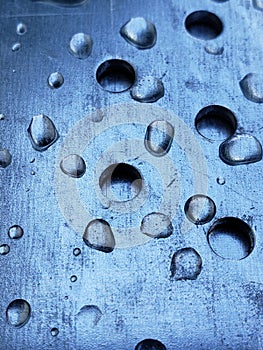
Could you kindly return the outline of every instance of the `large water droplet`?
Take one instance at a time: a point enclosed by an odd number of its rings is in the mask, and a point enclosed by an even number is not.
[[[242,92],[247,99],[253,102],[258,103],[263,103],[263,74],[261,73],[248,73],[240,82],[240,87]]]
[[[107,253],[109,253],[113,251],[115,246],[115,241],[113,233],[110,226],[108,222],[102,219],[95,219],[90,222],[87,226],[84,233],[83,238],[84,242],[90,247],[97,250]]]
[[[157,120],[155,121],[154,121],[148,126],[146,131],[144,143],[146,148],[152,155],[157,156],[159,157],[164,156],[168,153],[171,147],[173,141],[174,133],[174,128],[169,122],[161,120]]]
[[[18,23],[16,29],[16,33],[19,35],[23,35],[27,32],[27,28],[25,24],[23,23]]]
[[[244,134],[238,134],[233,136],[225,141],[220,145],[219,152],[220,158],[227,164],[232,166],[237,165],[253,163],[260,161],[262,158],[262,147],[259,141],[252,135],[243,133]]]
[[[30,0],[33,2],[49,4],[54,5],[66,7],[74,7],[79,6],[84,4],[89,0]]]
[[[89,34],[81,33],[76,33],[71,39],[69,45],[69,50],[71,54],[80,59],[85,59],[89,57],[91,53],[93,44],[93,42],[90,35]]]
[[[26,300],[21,299],[17,299],[13,301],[12,301],[7,308],[6,313],[7,320],[9,324],[15,327],[19,328],[24,326],[28,321],[30,317],[31,312],[31,308],[29,304]]]
[[[20,50],[21,48],[21,43],[17,43],[19,42],[15,43],[14,43],[12,47],[12,51],[15,52]]]
[[[87,329],[91,328],[97,325],[100,320],[102,316],[102,313],[100,309],[95,305],[86,305],[82,307],[77,315],[77,320],[78,326],[81,326],[84,330]]]
[[[201,271],[202,267],[202,260],[200,256],[196,250],[192,248],[184,248],[179,250],[173,255],[171,265],[171,277],[175,278],[177,280],[194,280],[197,278]]]
[[[136,345],[135,350],[166,350],[166,347],[160,341],[153,339],[144,339]]]
[[[200,194],[198,194],[191,197],[186,201],[184,209],[187,218],[192,222],[197,225],[202,225],[212,220],[215,215],[216,211],[216,207],[215,204],[212,199],[207,196]]]
[[[142,221],[140,229],[141,229],[142,233],[143,233],[153,238],[166,238],[170,236],[173,232],[173,228],[172,223],[170,219],[167,215],[161,213],[155,212],[154,212],[145,216]]]
[[[253,4],[254,8],[258,10],[263,11],[263,0],[253,0]]]
[[[47,149],[57,140],[59,136],[55,126],[50,118],[42,114],[33,117],[29,126],[28,131],[33,148],[37,150],[38,151],[44,151]]]
[[[59,332],[58,328],[52,328],[50,331],[51,335],[54,337],[58,335],[59,333]]]
[[[132,18],[120,29],[120,33],[125,40],[132,45],[139,49],[148,49],[154,46],[156,42],[157,38],[157,33],[154,24],[145,19],[141,17],[135,17],[137,18]]]
[[[61,161],[60,166],[61,170],[67,175],[74,178],[79,178],[83,176],[85,174],[86,170],[86,166],[85,162],[81,156],[74,154],[72,154],[67,156]]]
[[[10,248],[9,245],[5,244],[1,244],[3,245],[0,245],[0,255],[6,255],[10,252]]]
[[[146,76],[139,80],[133,87],[131,91],[131,94],[132,98],[140,102],[149,103],[155,102],[164,96],[164,88],[163,84],[161,80],[152,76]]]
[[[15,226],[11,226],[8,231],[8,234],[11,239],[18,239],[22,237],[24,232],[21,226],[17,225],[13,225]]]
[[[56,89],[62,86],[64,82],[64,78],[62,74],[59,72],[53,72],[55,73],[51,73],[48,78],[48,84],[52,89]]]
[[[5,168],[11,164],[12,158],[12,157],[8,149],[0,149],[0,168]]]

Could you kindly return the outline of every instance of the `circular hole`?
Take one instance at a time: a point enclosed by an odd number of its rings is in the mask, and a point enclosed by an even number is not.
[[[196,117],[195,122],[195,126],[199,134],[206,138],[210,140],[217,140],[222,141],[233,135],[235,132],[237,127],[237,123],[235,115],[230,110],[225,107],[217,105],[210,105],[200,110]]]
[[[210,40],[218,37],[221,33],[223,29],[223,25],[220,19],[214,14],[210,12],[206,11],[197,11],[188,15],[185,22],[185,27],[189,34],[196,38],[204,40]]]
[[[100,177],[99,182],[100,187],[104,196],[111,200],[119,202],[123,202],[128,201],[136,197],[140,192],[142,188],[142,177],[138,170],[134,167],[128,164],[124,163],[120,163],[118,164],[114,164],[110,166],[104,171]]]
[[[135,80],[135,72],[131,64],[126,61],[118,59],[112,59],[104,62],[98,67],[96,74],[96,78],[101,87],[106,90],[110,92],[119,93],[117,92],[122,92],[128,89],[134,84]]]
[[[232,217],[226,217],[216,221],[211,227],[208,232],[207,238],[210,246],[214,253],[221,257],[225,259],[240,260],[246,258],[253,250],[255,241],[253,232],[249,225],[240,219]]]

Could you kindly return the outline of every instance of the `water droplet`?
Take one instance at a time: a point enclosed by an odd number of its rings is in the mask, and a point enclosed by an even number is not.
[[[164,214],[156,212],[154,212],[145,216],[142,221],[140,229],[141,229],[142,233],[147,235],[153,238],[166,238],[170,236],[173,232],[173,228],[172,223],[169,217]]]
[[[219,151],[220,159],[227,164],[232,166],[237,165],[253,163],[260,161],[262,158],[262,147],[259,141],[252,135],[243,133],[244,134],[238,134],[233,136],[225,141],[220,145]]]
[[[19,328],[24,326],[28,321],[30,317],[31,312],[31,308],[29,304],[26,300],[21,299],[17,299],[13,301],[12,301],[7,308],[6,313],[7,320],[9,324],[15,327]]]
[[[77,281],[77,276],[75,275],[73,275],[70,277],[70,281],[73,283]]]
[[[51,335],[54,337],[58,335],[59,333],[59,332],[58,328],[52,328],[50,331]]]
[[[30,161],[30,163],[34,163],[35,162],[35,158],[31,158]]]
[[[239,260],[246,258],[253,250],[255,241],[253,232],[250,226],[239,218],[231,217],[226,217],[216,221],[211,227],[208,232],[207,236],[208,242],[213,252],[224,259]]]
[[[93,42],[90,35],[88,34],[80,33],[76,33],[71,39],[69,45],[69,50],[72,55],[80,59],[85,59],[89,57],[91,53],[93,44]]]
[[[44,151],[47,149],[57,140],[59,136],[55,126],[49,117],[46,116],[42,114],[33,117],[31,121],[29,126],[28,131],[33,148],[37,150],[38,151]]]
[[[206,11],[197,11],[188,15],[186,19],[185,24],[186,29],[190,35],[196,38],[204,40],[209,40],[213,39],[217,37],[222,33],[223,29],[223,25],[220,19],[214,14],[210,12]]]
[[[201,257],[195,249],[191,248],[184,248],[179,250],[173,255],[170,269],[171,271],[171,277],[176,279],[177,280],[194,280],[197,278],[201,271],[202,267],[202,261]]]
[[[239,84],[242,92],[245,97],[249,100],[256,103],[263,103],[263,74],[261,73],[249,73],[241,80]]]
[[[263,11],[263,0],[253,0],[253,4],[254,8],[258,10]]]
[[[120,33],[125,40],[132,45],[139,49],[147,49],[151,48],[155,45],[157,38],[157,33],[154,24],[145,19],[141,17],[137,17],[135,18],[131,18],[128,22],[124,24],[120,30]]]
[[[157,120],[149,124],[146,131],[144,143],[147,150],[153,155],[158,157],[165,156],[169,151],[171,147],[173,141],[174,133],[174,128],[169,122],[161,120]]]
[[[96,73],[96,77],[97,81],[102,88],[110,92],[117,93],[125,91],[131,87],[134,84],[136,76],[134,69],[130,63],[126,61],[119,59],[109,59],[111,60],[104,61],[98,68]]]
[[[16,32],[18,35],[23,35],[27,32],[27,28],[25,24],[23,23],[19,23],[18,25],[17,23]]]
[[[59,72],[53,72],[55,73],[51,73],[48,78],[48,84],[52,89],[56,89],[62,86],[64,82],[64,78],[62,74]]]
[[[79,256],[81,253],[81,249],[77,248],[74,248],[73,253],[74,256]]]
[[[131,91],[131,94],[132,98],[140,102],[149,103],[155,102],[157,101],[164,96],[164,87],[162,82],[160,79],[150,76],[146,76],[139,80],[133,87]]]
[[[77,315],[77,322],[79,327],[80,325],[82,329],[83,328],[84,331],[97,325],[100,320],[102,316],[102,313],[100,309],[95,305],[84,305],[80,310]]]
[[[31,0],[32,2],[48,4],[53,5],[65,7],[74,7],[83,5],[89,0]]]
[[[205,46],[204,48],[207,53],[213,55],[222,55],[224,51],[224,47],[214,42],[208,42]]]
[[[166,350],[166,347],[160,341],[153,339],[144,339],[136,345],[135,350]]]
[[[226,182],[224,178],[220,176],[219,177],[218,176],[216,180],[219,185],[224,185]]]
[[[18,225],[13,225],[15,226],[11,226],[8,231],[8,234],[11,239],[18,239],[22,237],[24,233],[23,229],[22,227]]]
[[[202,225],[212,220],[215,215],[216,211],[216,207],[215,204],[212,199],[207,196],[200,194],[198,194],[191,197],[186,201],[184,209],[187,218],[192,222],[197,225]]]
[[[61,170],[67,175],[74,178],[79,178],[83,176],[85,174],[86,170],[86,166],[85,162],[81,156],[74,154],[72,154],[67,156],[61,161],[60,166]]]
[[[14,52],[19,51],[21,48],[21,43],[15,43],[14,45],[13,43],[12,50]]]
[[[9,253],[10,252],[10,248],[9,245],[5,244],[1,244],[3,245],[0,245],[0,255],[5,255]]]
[[[5,168],[11,164],[12,158],[12,157],[8,149],[0,149],[0,168]]]
[[[83,238],[84,242],[90,247],[97,250],[107,253],[109,253],[113,251],[115,246],[115,241],[113,233],[110,226],[108,222],[102,219],[95,219],[90,222],[87,226],[84,233]]]
[[[31,171],[31,175],[35,175],[36,174],[35,171]]]
[[[212,105],[205,107],[199,111],[195,119],[195,126],[199,134],[205,138],[209,140],[222,141],[233,135],[237,127],[237,123],[236,118],[233,112],[225,107],[218,105]]]
[[[6,118],[4,114],[1,113],[0,116],[0,120],[4,120]]]

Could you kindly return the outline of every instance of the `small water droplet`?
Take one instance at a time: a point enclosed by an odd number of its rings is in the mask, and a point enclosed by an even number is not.
[[[35,171],[31,171],[31,175],[35,175],[36,174]]]
[[[0,116],[0,120],[3,120],[7,117],[5,115],[1,113]]]
[[[10,248],[9,245],[5,244],[1,244],[3,245],[0,245],[0,255],[5,255],[9,253],[10,252]]]
[[[192,222],[197,225],[202,225],[212,220],[215,215],[216,211],[216,207],[215,204],[212,199],[207,196],[200,194],[198,194],[191,197],[186,201],[184,209],[187,218]]]
[[[30,163],[34,163],[35,162],[35,158],[31,158],[30,161]]]
[[[12,158],[12,157],[8,149],[0,149],[0,168],[5,168],[11,164]]]
[[[240,87],[243,94],[247,99],[253,102],[258,103],[263,103],[263,74],[261,73],[248,73],[240,82]]]
[[[13,225],[15,226],[11,226],[8,231],[8,234],[11,239],[18,239],[22,237],[24,233],[23,229],[22,227],[18,225]]]
[[[161,120],[157,120],[155,121],[154,121],[148,126],[146,131],[144,143],[146,148],[152,155],[157,156],[159,157],[164,156],[168,153],[171,147],[173,141],[174,133],[174,128],[169,122]]]
[[[21,48],[21,43],[15,43],[14,45],[13,43],[12,50],[14,52],[19,51]]]
[[[219,176],[219,178],[218,176],[216,180],[219,185],[224,185],[226,183],[225,179],[221,176]]]
[[[260,143],[254,136],[249,134],[244,133],[242,134],[237,134],[228,139],[221,144],[219,149],[219,153],[221,160],[227,164],[232,166],[237,165],[253,163],[260,161],[262,158],[262,147]]]
[[[59,332],[58,328],[52,328],[50,331],[51,335],[54,337],[58,335],[59,333]]]
[[[113,233],[110,226],[108,222],[102,219],[95,219],[90,222],[87,226],[84,233],[83,238],[84,242],[90,247],[97,250],[107,253],[109,253],[113,251],[115,247],[115,241]]]
[[[59,72],[53,72],[55,73],[51,73],[48,78],[48,84],[50,88],[55,89],[56,89],[62,86],[64,82],[64,78],[62,74]]]
[[[31,0],[32,2],[48,4],[57,6],[66,7],[74,7],[83,5],[89,0]]]
[[[260,11],[263,11],[263,0],[253,0],[253,4],[254,8]]]
[[[7,308],[6,313],[7,320],[9,324],[15,327],[19,328],[24,326],[28,321],[30,317],[31,312],[31,308],[29,304],[26,300],[21,299],[17,299],[13,301],[12,301]]]
[[[19,23],[18,25],[17,23],[16,32],[18,35],[23,35],[27,32],[27,28],[25,24],[23,23]]]
[[[74,248],[73,253],[74,256],[79,256],[81,253],[81,249],[77,248]]]
[[[144,339],[136,345],[135,350],[166,350],[166,346],[165,348],[164,344],[157,340],[153,339]]]
[[[93,327],[97,325],[100,320],[102,316],[102,313],[100,309],[95,305],[84,305],[80,310],[77,315],[77,322],[79,326],[81,326],[85,332],[85,330]]]
[[[14,73],[16,73],[16,70],[14,69],[11,71]]]
[[[147,103],[152,103],[157,101],[164,96],[164,88],[163,84],[161,80],[152,76],[145,76],[136,83],[133,87],[131,91],[131,95],[133,99],[140,102]]]
[[[67,156],[61,161],[60,166],[61,170],[67,175],[74,178],[79,178],[83,176],[85,174],[86,170],[86,166],[85,162],[81,156],[74,154],[72,154]]]
[[[35,116],[34,116],[31,121],[29,126],[28,131],[33,148],[37,150],[38,151],[44,151],[50,147],[58,138],[59,136],[55,126],[49,117],[46,116],[42,114],[39,115]]]
[[[124,24],[120,30],[120,33],[125,40],[132,45],[139,49],[148,49],[152,48],[155,44],[157,39],[157,33],[154,24],[145,19],[141,17],[137,17],[135,18],[131,18],[128,22]]]
[[[145,216],[142,221],[140,229],[141,229],[142,233],[147,235],[153,238],[166,238],[170,236],[173,232],[173,228],[172,223],[169,217],[164,214],[156,212],[154,212]]]
[[[179,250],[173,255],[170,269],[171,271],[171,277],[176,279],[177,280],[194,280],[197,278],[201,271],[202,267],[202,260],[200,256],[196,250],[192,248],[184,248]]]
[[[73,275],[70,277],[70,281],[73,283],[77,281],[77,276],[75,275]]]
[[[204,48],[207,53],[213,55],[222,55],[224,51],[224,47],[214,42],[208,42],[205,46]]]
[[[72,55],[80,59],[85,59],[89,57],[91,53],[93,44],[93,42],[90,35],[88,34],[80,33],[76,33],[71,39],[69,45],[69,50]]]

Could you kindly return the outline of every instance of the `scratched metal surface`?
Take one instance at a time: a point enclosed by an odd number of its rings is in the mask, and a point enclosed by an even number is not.
[[[210,1],[142,1],[90,0],[78,7],[66,7],[28,1],[11,0],[0,2],[0,54],[1,70],[0,113],[1,147],[9,150],[12,156],[11,165],[1,169],[1,218],[0,245],[8,244],[10,252],[0,255],[1,292],[0,305],[0,350],[27,349],[134,349],[137,344],[147,338],[159,340],[168,350],[181,349],[210,349],[255,350],[263,348],[263,294],[262,261],[263,244],[262,191],[262,162],[232,166],[220,160],[218,150],[222,141],[209,141],[198,133],[195,126],[195,117],[200,110],[209,105],[223,105],[235,114],[238,132],[251,134],[263,143],[262,105],[245,97],[239,83],[247,73],[262,73],[263,36],[262,0]],[[156,113],[155,106],[162,108],[161,119],[169,112],[168,121],[176,127],[183,121],[187,127],[190,146],[187,150],[177,145],[180,134],[175,137],[169,155],[180,180],[180,195],[169,191],[170,201],[164,214],[170,216],[173,211],[173,195],[177,212],[172,216],[173,234],[166,238],[150,239],[135,245],[126,237],[126,248],[116,248],[109,254],[91,248],[84,243],[82,235],[63,214],[72,205],[68,185],[58,191],[56,176],[60,177],[58,158],[64,141],[80,120],[86,116],[85,123],[90,123],[90,134],[85,136],[78,130],[86,147],[80,155],[85,159],[87,168],[85,176],[79,180],[79,190],[82,201],[87,204],[92,196],[93,177],[98,175],[94,164],[107,147],[124,140],[137,139],[138,147],[121,145],[120,153],[131,152],[127,157],[134,157],[133,165],[144,175],[150,189],[151,200],[132,216],[121,215],[95,203],[92,214],[108,221],[114,230],[118,225],[124,228],[132,223],[138,226],[143,217],[152,211],[158,211],[162,197],[161,184],[169,169],[164,161],[165,157],[155,157],[158,171],[141,159],[139,152],[147,126],[151,121],[151,113]],[[145,105],[132,99],[129,90],[119,93],[112,93],[102,89],[96,80],[96,70],[102,62],[113,58],[126,60],[134,67],[137,81],[144,76],[152,76],[162,80],[165,93],[157,102]],[[235,224],[229,242],[222,239],[223,251],[230,259],[221,258],[210,248],[206,235],[217,218],[236,217],[247,223],[254,233],[255,242],[243,242],[242,227]],[[120,29],[131,17],[144,17],[156,25],[157,43],[151,48],[141,51],[128,43],[120,34]],[[223,24],[223,31],[216,39],[207,41],[191,36],[184,27],[187,15],[200,10],[210,11],[218,16]],[[32,117],[43,113],[53,121],[60,136],[58,140],[45,151],[39,152],[32,147],[27,131]],[[184,206],[188,198],[196,193],[197,188],[213,199],[217,212],[211,221],[203,225],[193,225],[185,217]],[[196,279],[171,277],[171,265],[173,254],[184,248],[194,248],[202,260],[202,268]],[[93,44],[91,55],[82,61],[69,53],[68,47],[71,36],[80,32],[90,34]],[[15,326],[24,315],[8,304],[21,298],[30,304],[31,312],[28,321],[20,328]],[[48,76],[57,70],[63,74],[64,83],[59,89],[51,89],[47,83]],[[240,241],[252,253],[241,260],[235,259],[235,241]],[[25,233],[20,239],[11,239],[7,233],[12,225],[20,225]],[[90,115],[100,107],[105,111],[105,120],[92,123]],[[193,140],[201,146],[200,167],[186,162],[191,151],[198,163],[198,151]],[[24,35],[17,35],[16,30],[18,23],[24,23],[28,29]],[[111,113],[104,109],[120,103],[129,104]],[[195,172],[206,185],[201,187],[193,181]],[[73,248],[80,248],[82,253],[76,257],[73,253]],[[14,43],[21,43],[21,49],[12,51]],[[188,223],[187,230],[182,229],[184,221]],[[201,157],[207,166],[202,168]],[[126,124],[129,117],[133,126]],[[104,122],[108,130],[102,131]],[[219,55],[214,52],[223,48]]]

